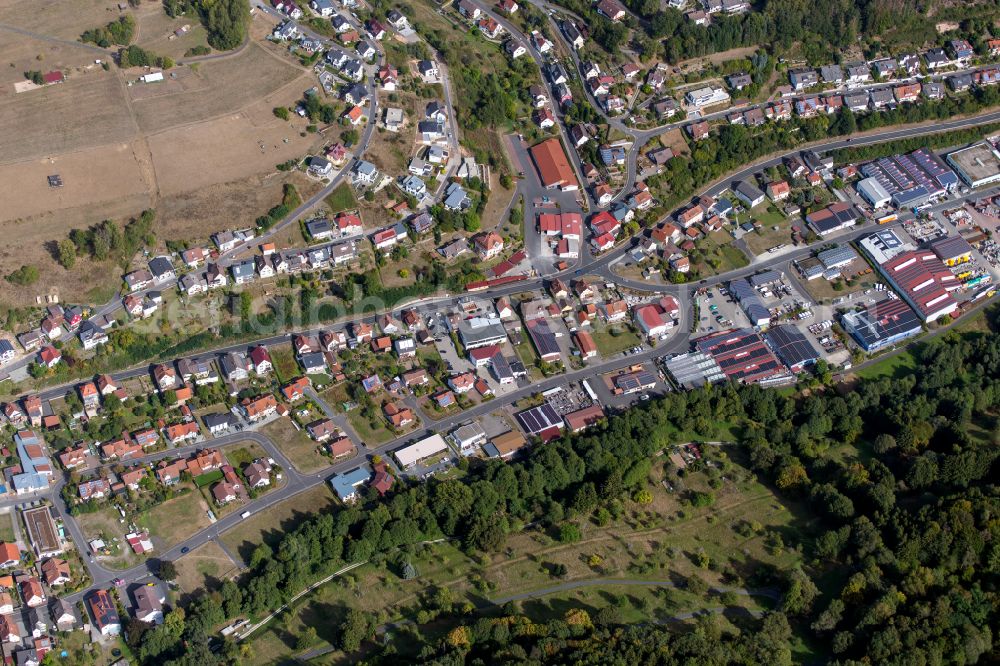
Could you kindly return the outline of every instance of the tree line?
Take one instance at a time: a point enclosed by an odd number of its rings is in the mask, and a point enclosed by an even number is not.
[[[696,191],[727,173],[771,153],[789,151],[805,143],[901,124],[911,124],[934,120],[945,120],[958,115],[972,115],[1000,105],[1000,89],[993,87],[978,87],[968,94],[936,100],[924,100],[918,104],[904,104],[888,111],[857,115],[845,107],[832,116],[822,115],[812,118],[794,117],[788,121],[767,123],[756,128],[730,124],[720,126],[716,132],[699,141],[689,140],[690,155],[674,155],[662,172],[647,179],[647,184],[663,192],[662,205],[668,209],[690,198]],[[912,145],[931,145],[936,139],[931,135],[913,140]],[[860,155],[882,150],[876,147],[858,149]],[[981,137],[981,130],[970,130]]]
[[[730,384],[671,394],[612,418],[590,432],[531,447],[521,461],[476,463],[462,479],[398,485],[386,500],[370,492],[361,503],[314,516],[274,541],[256,546],[242,581],[202,595],[163,626],[143,630],[133,646],[143,664],[235,663],[235,645],[210,654],[206,641],[227,619],[265,615],[308,584],[349,562],[370,561],[400,572],[409,552],[423,540],[450,537],[471,552],[497,552],[509,534],[536,520],[557,529],[568,519],[586,518],[644,489],[656,452],[671,445],[676,431],[714,433],[721,423],[738,423],[751,469],[809,512],[796,545],[806,555],[806,567],[782,574],[783,595],[777,611],[764,617],[755,631],[736,640],[706,640],[704,625],[679,635],[651,628],[579,623],[577,630],[557,621],[530,632],[516,630],[523,618],[499,622],[455,619],[461,640],[429,641],[420,659],[473,664],[484,654],[562,663],[572,655],[592,654],[591,663],[613,663],[618,652],[640,656],[652,645],[678,657],[677,663],[790,663],[790,641],[805,640],[843,663],[865,658],[877,663],[973,663],[993,651],[992,629],[999,621],[996,586],[1000,576],[1000,501],[995,484],[1000,436],[1000,338],[991,317],[989,334],[962,336],[954,333],[916,350],[916,370],[907,377],[861,380],[849,390],[820,385],[807,394],[787,395],[753,386]],[[370,636],[371,620],[353,620]],[[826,582],[822,592],[813,580],[821,575]]]
[[[247,36],[247,30],[250,18],[248,0],[164,0],[164,9],[168,16],[175,17],[190,14],[196,14],[207,31],[209,45],[218,50],[223,51],[235,49],[243,43]]]

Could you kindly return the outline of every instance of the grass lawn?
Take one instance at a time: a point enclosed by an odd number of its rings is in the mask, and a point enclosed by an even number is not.
[[[384,420],[379,417],[377,427],[373,428],[371,423],[361,413],[359,409],[351,410],[347,415],[349,424],[354,430],[360,440],[370,446],[373,444],[379,445],[388,442],[398,436],[389,430]],[[419,422],[408,427],[411,429],[417,427]]]
[[[291,529],[307,515],[321,512],[330,508],[338,502],[329,484],[322,483],[289,499],[254,514],[223,534],[222,539],[226,546],[239,555],[244,561],[248,561],[253,550],[260,543],[274,544],[279,541],[285,530]]]
[[[726,569],[746,580],[764,564],[786,569],[800,560],[794,545],[810,528],[795,505],[782,504],[767,487],[753,480],[744,469],[713,449],[712,457],[721,458],[727,480],[713,492],[714,502],[710,507],[692,508],[681,503],[679,495],[667,491],[661,482],[663,464],[656,462],[648,485],[654,500],[646,506],[626,501],[623,517],[602,527],[589,520],[580,520],[581,541],[563,545],[539,527],[509,536],[502,552],[479,562],[468,557],[449,542],[418,547],[408,557],[418,571],[418,578],[404,582],[390,566],[365,566],[314,591],[299,607],[263,631],[252,643],[257,663],[276,663],[294,653],[295,638],[306,625],[315,626],[323,647],[334,639],[337,618],[350,608],[384,613],[381,621],[412,619],[423,605],[423,597],[438,587],[448,587],[457,603],[468,601],[481,610],[492,610],[491,602],[519,594],[545,591],[562,582],[593,579],[683,581],[695,575],[711,586],[730,587],[721,583],[720,569]],[[576,591],[545,594],[538,600],[522,601],[525,612],[537,617],[561,616],[570,602],[596,609],[611,603],[622,606],[625,621],[659,620],[694,611],[731,605],[757,609],[765,607],[766,598],[738,596],[723,601],[715,591],[697,595],[683,591],[602,583]],[[694,471],[684,478],[685,490],[710,490],[707,475]],[[696,555],[704,552],[714,564],[709,569],[696,566]],[[568,573],[559,579],[551,574],[552,565],[565,564]]]
[[[207,542],[176,560],[178,575],[177,582],[181,590],[186,594],[193,594],[201,590],[211,591],[220,585],[226,579],[237,573],[239,568],[216,542]]]
[[[206,512],[210,509],[199,492],[189,492],[156,506],[140,517],[139,523],[150,531],[151,535],[163,541],[166,547],[171,547],[210,525]]]
[[[591,334],[601,356],[609,358],[625,350],[642,344],[642,340],[630,327],[623,323],[615,324],[608,324],[596,323],[592,326]]]
[[[767,250],[778,245],[791,243],[793,220],[789,218],[776,209],[763,208],[760,213],[755,213],[752,217],[761,224],[761,228],[757,231],[750,232],[743,237],[749,249],[756,255],[766,254]]]
[[[273,364],[274,369],[279,382],[285,383],[290,381],[300,374],[300,369],[296,360],[290,343],[278,345],[268,348]]]
[[[125,527],[120,521],[120,514],[111,505],[94,512],[81,514],[75,517],[81,529],[88,540],[99,538],[103,539],[112,553],[107,556],[99,555],[95,558],[101,565],[117,569],[126,569],[139,563],[140,559],[127,545],[124,539]]]
[[[289,418],[279,418],[262,427],[261,432],[271,438],[281,449],[285,455],[298,471],[306,473],[317,471],[330,465],[331,459],[318,452],[318,444],[310,438],[304,430],[296,430]]]
[[[593,617],[598,610],[610,606],[618,607],[620,620],[626,624],[649,622],[668,622],[675,617],[712,608],[726,607],[763,610],[771,604],[766,598],[738,595],[724,603],[718,594],[699,596],[678,588],[662,587],[643,587],[632,585],[603,583],[594,586],[546,595],[518,602],[525,614],[536,620],[563,618],[567,608],[584,608]]]
[[[13,515],[10,511],[0,514],[0,541],[11,543],[15,541],[15,534],[13,526]]]
[[[206,472],[193,479],[193,481],[198,488],[202,488],[213,483],[223,480],[223,472],[220,470],[211,470],[213,471]]]
[[[873,379],[881,377],[889,377],[898,379],[913,373],[916,369],[916,360],[909,351],[902,351],[854,372],[856,376],[865,379]]]
[[[262,447],[255,442],[247,440],[226,447],[224,453],[228,461],[234,468],[239,469],[259,458],[266,457],[266,453]]]
[[[339,186],[329,195],[324,200],[327,206],[335,213],[341,211],[355,208],[358,205],[353,192],[348,182],[344,182]]]
[[[732,243],[732,237],[726,232],[720,231],[707,236],[697,242],[697,249],[701,252],[702,260],[694,263],[692,267],[700,275],[719,274],[749,265],[749,259],[737,248]]]
[[[533,347],[528,339],[526,334],[524,340],[521,344],[513,345],[519,358],[527,370],[531,379],[535,381],[542,379],[541,371],[535,365],[538,359]]]

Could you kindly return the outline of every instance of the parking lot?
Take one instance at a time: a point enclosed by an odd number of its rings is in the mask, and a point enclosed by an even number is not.
[[[706,290],[704,296],[697,299],[699,318],[698,334],[706,334],[736,328],[750,327],[750,322],[740,307],[730,295],[725,287],[722,286]]]

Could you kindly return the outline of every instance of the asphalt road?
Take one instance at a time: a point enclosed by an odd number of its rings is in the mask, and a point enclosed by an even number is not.
[[[622,356],[543,380],[505,395],[501,401],[494,400],[441,420],[378,447],[361,447],[355,456],[314,474],[300,474],[281,453],[276,444],[259,432],[245,431],[204,442],[204,446],[218,446],[237,441],[252,440],[261,445],[285,469],[285,485],[248,504],[245,509],[255,513],[326,481],[330,476],[352,469],[376,453],[385,457],[398,447],[434,432],[447,431],[462,423],[495,410],[502,403],[511,403],[536,393],[662,356],[688,350],[690,312],[685,310],[674,335],[659,347],[631,356]],[[826,142],[812,147],[820,152],[851,146],[859,146],[1000,121],[1000,111],[972,118],[951,121],[928,127],[905,128],[883,132],[875,136]],[[175,559],[185,552],[212,540],[241,521],[242,511],[232,513],[157,556],[161,559]],[[626,245],[596,260],[588,260],[579,268],[565,273],[597,273],[620,284],[648,291],[672,291],[678,287],[629,282],[613,275],[609,266],[628,250]],[[124,571],[114,571],[88,559],[87,564],[94,582],[90,588],[70,596],[71,602],[79,599],[91,589],[105,586],[114,578],[120,577],[129,582],[150,576],[152,564],[148,562]],[[297,221],[339,184],[350,167],[346,167],[327,187],[299,207],[261,238],[270,237],[282,228]],[[86,541],[75,520],[68,516],[59,493],[65,482],[64,478],[45,494],[52,499],[81,552],[87,552]],[[718,195],[733,182],[781,161],[782,156],[744,168],[708,189],[709,194]],[[757,271],[774,264],[790,261],[794,255],[788,253],[705,281],[714,284]],[[543,280],[536,278],[489,291],[486,295],[494,298],[539,288]],[[362,155],[369,143],[377,114],[377,98],[373,95],[371,116],[355,155]],[[441,306],[455,305],[459,297],[447,295],[417,302],[421,309],[441,310]],[[192,445],[144,457],[145,462],[194,450]],[[49,399],[63,395],[73,387],[65,385],[42,391],[41,397]],[[146,374],[149,369],[145,366],[114,374],[118,380]],[[287,340],[290,332],[262,338],[250,344],[274,344]],[[121,305],[118,298],[97,309],[96,314],[111,314]],[[199,355],[246,349],[249,343],[237,343]],[[514,35],[520,34],[508,21],[487,11]],[[233,256],[246,248],[239,248],[222,256],[222,265],[228,265]],[[312,331],[346,325],[346,320],[337,326],[313,327]],[[529,47],[537,65],[542,59]],[[634,165],[638,140],[630,156]],[[560,117],[560,131],[565,141],[565,129]],[[869,231],[865,229],[853,233],[851,238]],[[370,321],[376,317],[374,313],[362,319]],[[169,288],[173,283],[166,283],[156,288]],[[12,503],[33,499],[27,496]],[[809,251],[804,247],[795,254]]]

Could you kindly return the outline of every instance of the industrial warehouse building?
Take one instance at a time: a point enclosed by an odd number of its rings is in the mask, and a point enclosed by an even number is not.
[[[555,138],[551,138],[532,147],[530,153],[538,172],[541,183],[545,188],[550,189],[558,188],[564,191],[570,191],[580,189],[575,174],[567,158],[561,142]]]
[[[767,341],[778,357],[792,372],[799,373],[815,363],[821,356],[815,347],[801,331],[800,329],[792,325],[781,325],[770,328],[764,335]]]
[[[756,291],[746,279],[741,279],[730,282],[729,289],[731,294],[739,304],[754,327],[766,327],[770,322],[771,316],[770,312],[764,305]]]
[[[979,187],[1000,181],[1000,156],[990,143],[983,141],[967,148],[956,151],[947,155],[946,159],[963,181],[973,188]]]
[[[908,154],[881,158],[862,165],[860,170],[864,176],[875,179],[897,207],[919,206],[952,190],[958,185],[958,176],[942,162],[940,158],[926,149],[921,148]]]
[[[752,329],[742,329],[709,335],[694,341],[695,349],[703,354],[711,356],[726,378],[745,383],[758,383],[762,385],[771,385],[790,382],[794,379],[785,366],[775,355],[760,333]]]
[[[548,402],[522,411],[514,415],[521,429],[530,436],[539,436],[546,441],[558,435],[564,426],[564,420]]]
[[[951,271],[930,250],[917,250],[902,253],[879,265],[879,269],[891,285],[918,314],[922,320],[930,322],[946,315],[950,315],[958,309],[958,303],[949,292],[962,286]]]
[[[394,454],[401,467],[408,468],[420,461],[436,454],[449,450],[447,444],[442,436],[438,434],[434,434],[410,445],[405,446],[395,451]]]
[[[878,179],[871,177],[860,180],[856,186],[859,194],[869,203],[875,208],[880,208],[889,204],[892,199],[888,191],[879,183]]]
[[[873,352],[918,334],[921,330],[921,322],[915,311],[901,299],[890,298],[870,305],[860,310],[847,312],[841,315],[841,323],[845,329],[866,352]]]

